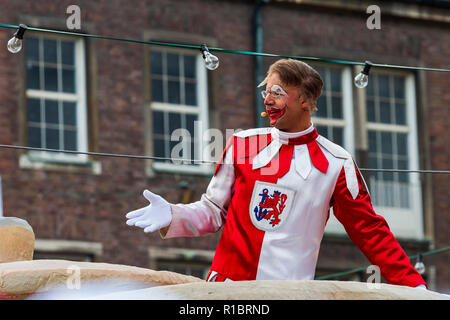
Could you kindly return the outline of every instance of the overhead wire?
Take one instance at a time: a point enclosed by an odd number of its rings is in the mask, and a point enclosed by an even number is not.
[[[75,36],[88,38],[101,39],[134,43],[152,45],[174,47],[200,50],[202,45],[193,45],[167,42],[151,41],[115,37],[84,33],[57,30],[31,27],[27,27],[27,30],[32,31]],[[306,60],[339,64],[352,65],[365,65],[365,62],[345,60],[323,58],[307,56],[289,55],[284,55],[269,53],[238,50],[212,47],[208,47],[208,50],[223,53],[238,54],[243,55],[258,56],[278,58],[288,58],[302,60]],[[410,66],[387,64],[383,64],[373,63],[372,66],[375,67],[403,69],[428,71],[439,72],[450,72],[450,69],[414,66]],[[18,29],[20,26],[8,24],[0,24],[0,27],[7,28]]]
[[[347,275],[366,271],[368,267],[359,267],[361,268],[356,268],[347,270],[342,272],[335,273],[327,275],[321,276],[316,277],[315,280],[326,280],[338,278]],[[421,255],[422,257],[431,255],[445,252],[450,250],[450,246],[425,252],[424,252],[413,255],[407,257],[411,259],[416,259]]]
[[[135,159],[157,160],[164,161],[169,161],[184,162],[201,164],[202,163],[217,164],[221,161],[209,160],[192,159],[182,158],[174,158],[153,156],[139,155],[128,154],[112,153],[97,152],[85,151],[80,151],[57,149],[41,148],[35,147],[23,146],[4,144],[0,144],[0,148],[4,148],[24,150],[33,151],[46,152],[59,153],[76,154],[80,154],[92,156],[109,157],[113,157]],[[419,170],[397,169],[384,169],[362,168],[358,169],[362,171],[382,172],[405,173],[420,173],[443,174],[450,174],[450,170]]]

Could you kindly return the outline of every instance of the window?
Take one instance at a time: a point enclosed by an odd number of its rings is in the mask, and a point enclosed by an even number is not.
[[[322,94],[317,101],[317,105],[318,111],[313,114],[312,120],[319,134],[323,136],[344,148],[353,155],[354,151],[354,130],[352,90],[352,85],[351,68],[343,67],[327,64],[321,64],[316,66],[313,66],[315,70],[319,72],[323,82]],[[325,233],[345,233],[345,230],[334,216],[331,209],[330,216],[325,229]]]
[[[85,70],[84,47],[82,40],[73,40],[69,38],[47,38],[39,36],[28,37],[26,43],[26,105],[28,146],[32,147],[76,151],[87,151],[86,99],[85,88]],[[41,161],[84,162],[88,159],[85,155],[35,151],[29,151],[29,159]]]
[[[369,127],[368,133],[369,141],[369,168],[400,169],[408,169],[409,165],[407,144],[409,128],[406,122],[406,114],[405,83],[404,78],[398,76],[380,75],[374,74],[369,84],[366,96],[367,110],[367,119]],[[376,188],[374,200],[376,205],[395,207],[404,207],[409,208],[409,195],[407,192],[409,175],[389,172],[371,172],[370,177],[371,185]]]
[[[153,164],[153,168],[157,170],[166,170],[186,172],[209,172],[208,167],[203,164],[195,163],[191,161],[184,161],[180,163],[174,163],[173,159],[208,160],[203,158],[202,145],[202,134],[208,127],[208,96],[206,71],[201,55],[190,51],[181,51],[165,50],[155,48],[150,51],[151,98],[152,132],[153,156],[167,158],[171,160],[156,160]]]
[[[344,68],[328,65],[313,66],[315,70],[318,71],[323,81],[323,88],[322,93],[317,102],[318,111],[313,116],[313,122],[319,134],[341,146],[351,153],[353,153],[353,124],[352,109],[353,109],[352,100],[351,77],[349,68]]]
[[[214,256],[214,251],[207,250],[172,248],[166,248],[152,247],[148,249],[149,259],[149,268],[153,270],[165,270],[187,275],[191,275],[202,279],[206,279]]]
[[[368,144],[368,167],[372,169],[393,169],[414,170],[418,169],[418,152],[414,76],[408,73],[373,70],[370,76],[368,87],[357,93],[363,96],[361,108],[365,110],[366,119],[358,126],[363,130],[367,130]],[[400,237],[421,239],[423,237],[422,202],[420,182],[417,174],[386,172],[374,172],[370,171],[368,181],[372,203],[376,212],[385,218],[396,236]],[[353,123],[353,116],[352,93],[353,79],[347,69],[339,69],[335,67],[319,67],[315,68],[320,73],[324,83],[323,93],[318,102],[319,111],[314,115],[313,121],[318,129],[319,133],[338,144],[342,146],[353,155],[353,137],[365,132],[356,132]],[[346,231],[337,221],[331,213],[325,232],[342,234]]]
[[[158,263],[158,270],[161,270],[175,272],[181,274],[194,276],[202,279],[206,280],[207,275],[209,272],[209,265],[198,263],[188,263],[185,261],[171,261],[159,260]]]
[[[392,169],[413,170],[418,169],[418,160],[415,98],[414,79],[412,75],[391,73],[372,72],[366,92],[366,107],[368,138],[369,167],[376,169]],[[422,223],[421,190],[418,176],[414,174],[387,172],[369,172],[369,180],[372,202],[376,210],[392,221],[392,226],[398,235],[422,237]]]
[[[58,240],[36,239],[34,252],[33,256],[33,260],[43,259],[64,260],[74,261],[93,262],[101,261],[103,250],[102,244],[97,242],[90,242],[66,240]]]

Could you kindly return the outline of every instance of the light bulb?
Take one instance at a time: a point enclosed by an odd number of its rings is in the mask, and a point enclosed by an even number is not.
[[[214,70],[218,68],[219,64],[219,59],[215,56],[211,54],[206,46],[207,45],[202,45],[201,48],[202,55],[205,61],[205,65],[207,69],[212,70]]]
[[[366,61],[363,69],[354,79],[354,84],[359,88],[364,88],[367,86],[368,82],[368,77],[370,69],[372,65],[373,64],[369,61]]]
[[[205,63],[206,67],[210,70],[214,70],[218,68],[219,64],[219,59],[215,56],[208,52],[206,53],[205,54]]]
[[[12,53],[16,53],[20,51],[22,47],[22,40],[18,38],[14,37],[8,41],[7,46],[8,50]]]
[[[425,273],[425,266],[423,262],[422,261],[422,257],[419,253],[418,259],[417,257],[417,261],[414,267],[417,271],[421,275]]]
[[[22,42],[23,36],[26,30],[27,30],[27,26],[23,24],[20,24],[18,29],[12,38],[8,41],[7,46],[8,50],[12,53],[16,53],[20,51],[22,48]]]
[[[354,81],[355,85],[359,88],[365,88],[368,84],[368,76],[362,73],[360,73],[355,77]]]

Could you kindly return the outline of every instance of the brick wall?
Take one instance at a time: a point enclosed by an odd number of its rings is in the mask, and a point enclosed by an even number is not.
[[[97,157],[102,169],[100,175],[77,171],[73,172],[19,168],[19,151],[0,149],[0,172],[3,179],[4,215],[25,218],[33,227],[37,238],[94,241],[103,243],[105,262],[144,266],[148,265],[147,246],[197,248],[214,250],[220,234],[193,239],[179,239],[161,240],[158,234],[145,235],[142,231],[125,226],[124,214],[147,204],[141,193],[146,188],[158,192],[170,202],[180,202],[182,195],[179,189],[164,190],[165,186],[187,179],[194,187],[193,200],[198,200],[208,184],[209,177],[163,174],[146,178],[146,160]],[[271,53],[305,55],[319,52],[323,57],[362,61],[368,59],[382,63],[403,64],[448,67],[450,53],[448,25],[404,19],[382,15],[382,30],[367,30],[365,23],[367,17],[365,12],[340,11],[293,4],[268,4],[263,7],[264,51]],[[81,7],[83,31],[124,38],[141,39],[143,31],[155,29],[187,33],[215,39],[218,47],[242,50],[253,50],[252,23],[253,1],[166,0],[162,1],[118,1],[38,1],[3,0],[0,15],[1,23],[20,24],[24,16],[37,16],[50,25],[64,25],[67,5],[77,4]],[[87,40],[89,66],[91,74],[89,87],[92,133],[99,137],[89,145],[92,151],[143,155],[145,151],[145,53],[144,46],[115,41]],[[256,114],[254,104],[253,57],[219,53],[220,67],[211,77],[213,126],[222,130],[254,127]],[[427,124],[423,139],[429,146],[429,153],[424,156],[429,169],[447,169],[450,150],[448,139],[448,114],[450,78],[447,73],[425,72],[423,98]],[[0,144],[22,144],[20,107],[23,91],[23,61],[20,55],[12,55],[5,49],[0,50]],[[448,246],[449,214],[449,176],[435,175],[431,178],[432,210],[434,225],[432,240],[436,248]],[[317,266],[330,269],[331,255],[336,254],[338,269],[356,267],[344,261],[357,261],[359,266],[368,263],[356,247],[326,237]],[[438,289],[450,291],[450,277],[447,253],[434,258]],[[0,41],[5,45],[14,30],[0,28]],[[264,58],[265,68],[275,59]],[[412,246],[408,254],[414,254],[417,248]]]

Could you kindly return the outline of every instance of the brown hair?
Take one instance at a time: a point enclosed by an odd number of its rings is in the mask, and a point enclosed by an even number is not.
[[[270,66],[265,79],[257,86],[259,87],[266,84],[269,76],[275,72],[278,74],[283,84],[300,88],[302,93],[307,100],[311,101],[312,111],[317,111],[316,104],[318,99],[322,92],[323,82],[318,72],[310,66],[302,61],[291,59],[280,59]]]

